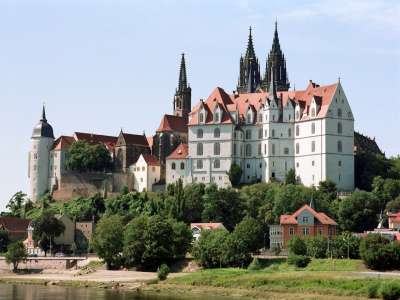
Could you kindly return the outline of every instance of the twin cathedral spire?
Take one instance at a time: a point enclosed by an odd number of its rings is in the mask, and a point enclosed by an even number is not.
[[[286,67],[286,61],[283,53],[280,47],[279,38],[277,28],[277,22],[275,22],[275,29],[272,47],[267,57],[264,78],[262,79],[260,75],[260,65],[254,49],[252,33],[252,30],[250,26],[247,49],[245,56],[240,58],[240,69],[237,90],[238,93],[251,93],[260,90],[269,91],[270,87],[275,85],[276,91],[286,91],[289,89],[290,85],[288,78]],[[274,81],[271,85],[271,78]]]

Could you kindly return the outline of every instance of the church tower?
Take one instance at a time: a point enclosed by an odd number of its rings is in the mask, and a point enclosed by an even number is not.
[[[268,55],[266,63],[266,69],[265,76],[262,83],[262,88],[265,90],[269,90],[271,80],[272,76],[272,71],[276,83],[276,87],[277,91],[286,91],[289,89],[290,85],[288,78],[286,66],[286,61],[283,53],[280,47],[280,45],[277,28],[277,22],[275,22],[275,29],[272,47]]]
[[[28,176],[30,180],[30,190],[31,200],[35,202],[49,190],[49,182],[48,184],[50,168],[49,164],[50,160],[50,152],[53,146],[54,140],[53,128],[47,121],[45,111],[45,107],[43,106],[41,118],[39,122],[34,128],[31,138],[32,144],[32,148],[29,154],[29,165]]]
[[[240,58],[240,69],[237,88],[237,93],[252,93],[256,91],[260,86],[261,81],[260,78],[260,67],[258,59],[256,56],[253,44],[252,34],[252,30],[250,26],[249,30],[248,43],[246,53],[244,57],[242,55]]]
[[[182,53],[180,68],[178,87],[175,93],[173,104],[174,115],[184,117],[188,121],[188,116],[191,110],[191,89],[187,81],[185,58],[184,53]]]

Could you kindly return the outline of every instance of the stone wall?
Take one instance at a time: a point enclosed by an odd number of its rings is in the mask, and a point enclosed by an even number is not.
[[[60,257],[36,257],[32,258],[28,258],[26,262],[20,263],[18,267],[20,269],[48,269],[65,270],[73,268],[76,268],[78,262],[87,258],[83,257],[68,257],[64,258]],[[0,257],[0,270],[8,270],[12,269],[12,265],[7,264],[4,257]]]

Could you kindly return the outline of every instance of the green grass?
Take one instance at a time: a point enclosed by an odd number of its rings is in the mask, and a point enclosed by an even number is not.
[[[352,272],[363,270],[362,262],[358,260],[345,260],[315,259],[305,269],[299,269],[288,265],[285,261],[279,260],[264,261],[265,266],[264,270],[254,271],[230,268],[224,269],[203,270],[188,275],[167,280],[167,283],[181,285],[196,287],[202,287],[207,286],[231,289],[236,288],[269,292],[296,293],[307,293],[323,295],[352,296],[358,296],[367,297],[369,286],[376,285],[380,285],[383,281],[377,278],[362,278],[355,276]],[[394,281],[400,283],[400,280],[389,280]]]

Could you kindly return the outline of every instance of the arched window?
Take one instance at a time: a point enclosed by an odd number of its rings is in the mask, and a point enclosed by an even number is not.
[[[291,134],[291,128],[289,128],[288,131],[288,137],[291,137],[292,132]]]
[[[214,168],[218,169],[219,167],[220,169],[220,160],[218,159],[214,159],[214,163],[213,164]]]
[[[203,130],[199,128],[198,130],[197,128],[197,138],[203,138]]]
[[[197,146],[197,155],[203,155],[203,145],[202,143],[198,143]]]
[[[342,110],[343,109],[339,108],[337,110],[337,115],[340,119],[342,116]]]
[[[339,140],[337,143],[337,151],[341,153],[343,149],[342,146],[342,141]]]
[[[300,148],[299,143],[296,143],[296,154],[299,154],[300,150]]]
[[[181,170],[184,170],[185,168],[185,163],[183,162],[181,162],[180,167]]]
[[[201,160],[197,160],[197,169],[202,169],[203,167],[203,161]]]
[[[246,156],[250,156],[252,155],[251,151],[252,153],[251,148],[251,144],[246,144]]]
[[[199,115],[199,122],[202,123],[204,122],[204,115],[205,114],[201,113]]]
[[[296,136],[299,136],[300,131],[299,126],[300,125],[296,125]]]
[[[176,169],[176,165],[174,161],[171,166],[172,170],[175,170]]]
[[[214,131],[214,138],[219,138],[220,136],[220,129],[219,128],[215,128]]]
[[[337,130],[338,134],[342,134],[342,131],[343,127],[342,129],[342,123],[340,122],[338,122],[337,126]]]
[[[314,134],[315,134],[315,125],[314,121],[311,125],[311,133]]]
[[[220,155],[220,143],[216,142],[218,143],[214,143],[214,155]]]

